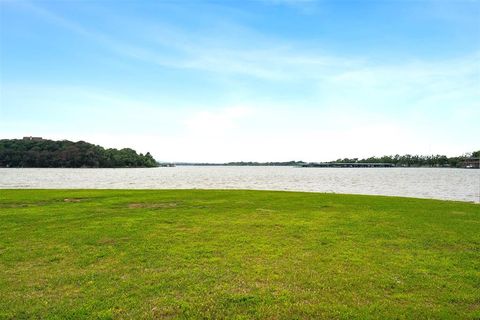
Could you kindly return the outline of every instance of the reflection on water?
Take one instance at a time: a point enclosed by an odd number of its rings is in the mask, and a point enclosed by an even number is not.
[[[283,167],[233,167],[229,166],[199,167],[180,166],[172,168],[110,169],[0,169],[0,188],[116,188],[139,189],[187,189],[191,188],[208,189],[250,189],[306,191],[403,196],[480,202],[480,170],[420,168],[305,168]]]

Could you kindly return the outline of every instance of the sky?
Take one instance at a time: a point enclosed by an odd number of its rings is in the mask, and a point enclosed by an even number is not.
[[[480,1],[458,0],[378,0],[374,1],[346,0],[304,0],[212,1],[190,0],[130,1],[18,1],[0,0],[0,138],[19,138],[30,135],[59,140],[82,140],[107,147],[129,147],[144,153],[148,151],[159,161],[209,162],[248,161],[328,161],[346,157],[363,157],[400,154],[442,154],[453,156],[480,149]]]

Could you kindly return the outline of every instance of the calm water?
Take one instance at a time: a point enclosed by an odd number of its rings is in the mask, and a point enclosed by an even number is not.
[[[480,202],[480,170],[455,169],[415,168],[304,168],[282,167],[191,167],[181,166],[172,168],[124,169],[0,169],[0,188],[118,188],[141,189],[182,189],[189,188],[212,189],[250,189],[307,191],[362,194],[387,195],[468,201]]]

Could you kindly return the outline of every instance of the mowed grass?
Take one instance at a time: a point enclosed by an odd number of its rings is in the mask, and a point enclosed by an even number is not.
[[[402,198],[286,192],[178,190],[156,191],[96,190],[0,190],[0,318],[5,319],[353,319],[438,319],[480,319],[480,205],[466,203]]]

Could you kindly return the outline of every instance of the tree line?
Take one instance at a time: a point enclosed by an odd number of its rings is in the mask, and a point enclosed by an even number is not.
[[[480,150],[474,152],[465,154],[461,156],[452,157],[448,157],[444,155],[400,155],[364,158],[365,159],[351,158],[338,159],[334,162],[341,163],[391,163],[396,166],[405,167],[460,167],[466,159],[473,157],[477,158],[480,157]]]
[[[298,161],[276,162],[259,162],[245,161],[241,161],[239,162],[216,163],[193,163],[179,162],[175,163],[178,165],[191,166],[295,166],[300,165],[306,163],[302,161]]]
[[[0,167],[53,167],[76,168],[84,167],[97,168],[142,167],[155,167],[159,164],[148,152],[144,155],[129,148],[119,149],[108,149],[82,141],[74,142],[66,140],[58,141],[43,139],[2,139],[0,143]],[[480,158],[480,150],[455,157],[448,157],[444,155],[399,155],[363,158],[349,158],[339,159],[330,162],[345,163],[390,163],[400,167],[460,167],[466,159],[473,157]],[[178,165],[218,165],[241,166],[300,166],[306,162],[300,161],[288,161],[286,162],[232,162],[219,164],[205,163],[178,163]]]
[[[11,167],[78,168],[109,168],[132,167],[157,167],[157,163],[150,153],[143,154],[139,154],[134,150],[129,148],[119,149],[106,149],[100,146],[82,141],[74,142],[66,140],[57,141],[42,139],[33,140],[25,139],[2,139],[0,142],[0,167]]]
[[[356,158],[345,158],[327,162],[328,163],[385,163],[400,167],[461,167],[465,160],[472,157],[476,158],[480,157],[480,150],[471,153],[467,153],[463,155],[454,157],[448,157],[444,155],[412,155],[408,154],[404,155],[390,155],[378,157],[371,157],[362,159]],[[178,165],[209,166],[303,166],[309,163],[302,161],[270,162],[248,162],[243,161],[239,162],[215,163],[175,163]]]

